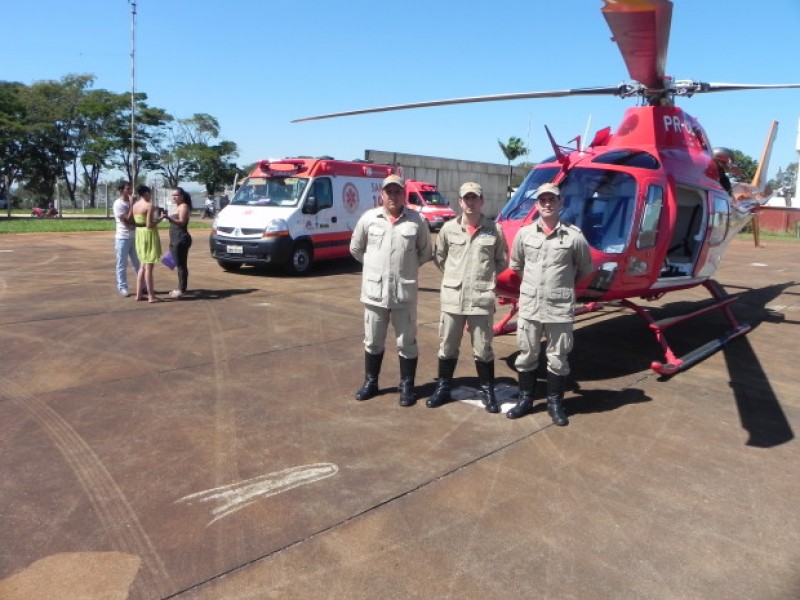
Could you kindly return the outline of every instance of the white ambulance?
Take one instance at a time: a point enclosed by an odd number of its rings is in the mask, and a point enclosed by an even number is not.
[[[353,229],[362,213],[380,204],[381,183],[394,169],[390,166],[363,162],[326,159],[289,158],[275,161],[262,160],[239,188],[231,201],[216,217],[210,238],[211,255],[224,270],[233,271],[244,265],[272,265],[285,266],[289,272],[299,275],[307,274],[314,261],[349,256],[349,245]]]

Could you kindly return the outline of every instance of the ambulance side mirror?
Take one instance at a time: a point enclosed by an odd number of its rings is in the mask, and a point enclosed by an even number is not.
[[[302,208],[302,214],[316,214],[318,211],[316,199],[314,196],[308,196]]]

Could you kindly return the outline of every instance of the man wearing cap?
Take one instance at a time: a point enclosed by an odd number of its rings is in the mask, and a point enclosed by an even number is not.
[[[508,266],[507,244],[500,228],[481,213],[484,202],[481,186],[473,181],[461,185],[459,202],[462,212],[458,218],[445,223],[438,235],[434,257],[436,265],[443,273],[441,288],[440,345],[438,353],[438,378],[436,390],[426,403],[432,409],[450,401],[452,380],[458,360],[459,350],[465,326],[469,327],[475,364],[479,380],[481,398],[488,412],[496,413],[500,411],[494,392],[493,316],[495,311],[495,277]]]
[[[559,188],[550,182],[538,187],[534,194],[539,215],[537,220],[521,228],[515,238],[511,253],[510,266],[522,279],[517,324],[517,339],[520,352],[514,364],[519,374],[520,401],[506,414],[508,418],[515,419],[528,414],[532,408],[541,337],[546,336],[547,378],[547,410],[554,424],[561,426],[567,425],[568,421],[562,404],[566,378],[570,371],[567,357],[573,346],[574,287],[576,282],[592,271],[591,255],[588,244],[578,227],[561,223],[559,216],[561,201]]]
[[[395,330],[401,377],[399,387],[401,407],[415,404],[414,381],[418,358],[418,349],[416,337],[417,318],[418,271],[420,266],[432,258],[430,234],[425,220],[415,212],[405,208],[405,181],[397,175],[390,175],[383,180],[381,194],[382,206],[367,210],[359,220],[351,237],[350,252],[363,266],[361,300],[365,308],[365,382],[355,395],[357,400],[367,400],[379,393],[378,378],[382,363],[389,321]]]

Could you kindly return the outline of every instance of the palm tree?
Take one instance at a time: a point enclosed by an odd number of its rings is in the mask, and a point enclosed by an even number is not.
[[[513,170],[512,161],[528,153],[528,150],[525,145],[519,137],[510,137],[507,143],[505,144],[498,139],[498,143],[504,156],[507,160],[510,168],[509,170],[507,190],[507,196],[511,197],[511,183]]]

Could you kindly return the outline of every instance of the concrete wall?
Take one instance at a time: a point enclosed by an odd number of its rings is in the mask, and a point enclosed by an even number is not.
[[[483,212],[492,218],[496,217],[507,201],[507,189],[509,169],[508,165],[451,159],[376,150],[365,150],[365,159],[375,163],[395,165],[402,168],[402,176],[407,179],[423,181],[436,184],[440,192],[448,201],[451,207],[458,212],[458,191],[462,183],[472,181],[480,183],[484,192],[485,203]],[[515,166],[514,171],[515,178],[521,174]]]

